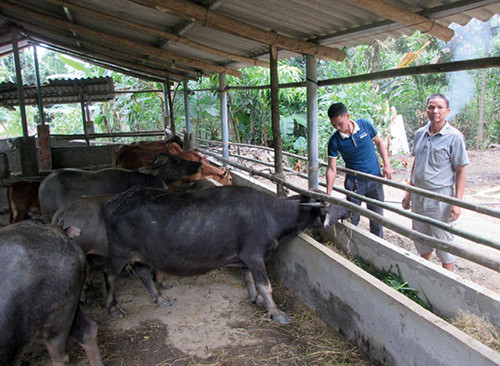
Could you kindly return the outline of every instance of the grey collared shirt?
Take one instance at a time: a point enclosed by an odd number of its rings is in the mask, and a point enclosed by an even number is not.
[[[427,125],[419,129],[416,133],[413,148],[411,153],[415,158],[413,173],[411,180],[416,187],[433,190],[455,185],[455,168],[469,164],[469,160],[467,154],[463,135],[455,128],[446,122],[439,132],[431,136],[429,132],[430,126],[430,121]]]

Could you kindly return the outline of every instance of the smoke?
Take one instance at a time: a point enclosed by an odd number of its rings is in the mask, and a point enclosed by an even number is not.
[[[449,44],[452,52],[454,61],[458,61],[470,59],[486,57],[486,53],[492,36],[490,29],[491,20],[488,22],[482,22],[476,19],[472,19],[466,26],[460,26],[453,23],[450,27],[455,31],[455,35]],[[448,95],[450,99],[450,107],[451,111],[448,120],[452,121],[461,110],[471,101],[475,94],[474,75],[468,71],[448,73],[448,84],[449,88]]]

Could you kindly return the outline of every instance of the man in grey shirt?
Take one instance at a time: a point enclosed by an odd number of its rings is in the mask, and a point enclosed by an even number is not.
[[[412,167],[410,185],[428,190],[438,194],[452,196],[462,199],[464,194],[466,179],[466,167],[469,163],[464,139],[461,133],[445,120],[450,111],[448,98],[442,94],[433,94],[427,98],[427,115],[430,123],[416,131],[412,154],[415,158]],[[419,195],[407,192],[402,202],[403,208],[408,210],[411,206],[414,213],[421,214],[446,223],[456,221],[461,213],[460,207],[449,204]],[[413,220],[412,224],[414,230],[439,239],[453,242],[454,238],[453,234],[428,224]],[[436,254],[441,260],[443,268],[452,271],[456,256],[437,249]],[[434,248],[415,241],[416,249],[423,258],[430,260]]]

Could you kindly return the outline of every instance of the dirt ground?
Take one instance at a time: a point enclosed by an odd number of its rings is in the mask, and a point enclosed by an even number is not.
[[[171,277],[172,288],[163,292],[176,301],[171,307],[161,308],[152,303],[146,289],[135,274],[123,273],[117,282],[117,299],[127,312],[125,318],[111,319],[105,310],[105,289],[101,271],[103,260],[92,260],[92,279],[87,294],[87,302],[83,307],[85,313],[99,324],[98,342],[105,365],[131,365],[181,366],[208,365],[216,366],[321,365],[373,365],[362,353],[329,327],[279,283],[272,279],[275,302],[293,319],[289,325],[280,325],[269,319],[264,309],[257,308],[249,301],[245,285],[239,270],[226,268],[195,277]],[[49,364],[48,355],[42,345],[37,342],[28,347],[21,360],[21,366],[40,366]],[[69,347],[69,365],[88,365],[85,355],[79,346],[70,338]]]
[[[100,260],[92,260],[92,279],[87,293],[88,301],[82,308],[99,326],[98,340],[105,365],[155,365],[159,366],[216,365],[371,365],[370,361],[355,347],[329,327],[279,283],[272,279],[274,297],[279,307],[292,317],[290,325],[280,325],[268,319],[265,311],[251,304],[240,272],[233,269],[221,269],[197,277],[171,277],[173,288],[163,292],[176,301],[170,308],[160,308],[152,303],[146,289],[134,274],[125,273],[118,279],[117,298],[128,313],[124,318],[110,319],[105,310],[105,292]],[[480,203],[497,203],[500,209],[500,150],[470,152],[471,164],[468,171],[465,199]],[[454,272],[461,276],[500,293],[500,274],[459,258]],[[494,238],[498,232],[499,220],[483,215],[463,211],[458,227]],[[21,366],[39,366],[48,364],[48,357],[42,345],[35,343],[23,355]],[[69,342],[70,365],[87,365],[85,355],[74,341]],[[386,231],[387,240],[416,253],[410,241],[393,232]],[[395,170],[393,179],[402,182],[408,179],[410,167],[401,165]],[[389,188],[386,192],[386,199],[398,206],[404,192]],[[362,221],[359,225],[367,227],[367,222]],[[492,255],[499,255],[497,250]]]

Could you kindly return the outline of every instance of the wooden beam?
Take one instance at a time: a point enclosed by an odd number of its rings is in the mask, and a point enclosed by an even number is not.
[[[50,16],[39,13],[20,6],[9,3],[3,0],[0,0],[0,8],[4,13],[10,14],[10,12],[21,14],[23,19],[34,19],[45,23],[53,27],[58,28],[104,42],[112,44],[139,51],[151,56],[175,60],[175,62],[203,70],[207,70],[216,73],[225,73],[237,77],[243,77],[240,71],[221,66],[187,57],[151,46],[101,32],[82,26],[78,25]]]
[[[105,14],[91,9],[77,5],[68,3],[67,1],[59,0],[42,0],[66,8],[80,12],[84,14],[90,15],[100,19],[124,25],[129,28],[135,29],[146,33],[156,35],[188,46],[212,54],[251,65],[269,68],[269,62],[242,56],[232,53],[213,48],[172,33],[152,27],[128,21],[122,18],[115,17],[111,15]]]
[[[206,76],[206,74],[200,71],[196,72],[195,70],[180,67],[177,65],[173,67],[172,63],[163,59],[157,58],[149,58],[131,54],[104,46],[98,45],[85,41],[78,41],[85,46],[87,46],[102,54],[106,54],[123,59],[130,59],[137,64],[147,67],[160,68],[170,73],[173,78],[181,77],[182,78],[186,77],[192,80],[196,80],[202,76]]]
[[[154,8],[160,11],[185,19],[203,26],[215,28],[240,37],[244,37],[255,41],[269,45],[275,45],[279,48],[293,51],[298,53],[314,55],[325,60],[333,60],[342,61],[346,56],[345,52],[339,49],[320,45],[315,43],[281,35],[275,32],[265,30],[237,19],[232,18],[189,1],[183,0],[131,0],[137,3]]]
[[[145,75],[137,72],[129,71],[115,65],[110,65],[106,63],[95,60],[85,55],[78,52],[73,51],[59,45],[54,45],[42,40],[40,41],[43,42],[37,45],[39,46],[52,51],[67,54],[79,58],[97,66],[133,77],[144,80],[163,83],[165,79],[160,77]]]
[[[461,71],[488,68],[500,67],[500,57],[492,57],[488,58],[476,59],[452,62],[437,64],[417,66],[397,69],[386,70],[372,73],[319,81],[317,86],[341,85],[351,83],[355,83],[376,80],[414,75],[429,74]]]
[[[111,56],[110,54],[121,52],[103,46],[95,45],[89,42],[78,39],[74,39],[59,32],[47,29],[13,17],[12,20],[21,25],[30,33],[34,30],[33,36],[38,39],[48,41],[53,44],[57,43],[56,39],[62,38],[72,43],[77,43],[77,45],[65,45],[65,47],[70,48],[77,52],[83,53],[102,61],[109,62],[118,66],[139,71],[162,78],[170,77],[180,79],[187,77],[194,79],[198,79],[195,75],[180,73],[176,73],[161,69],[150,67]],[[81,45],[89,45],[94,48],[100,49],[103,52],[97,52],[87,49],[83,49]],[[126,59],[132,57],[125,53],[122,53]]]
[[[433,20],[412,12],[390,4],[382,0],[347,0],[350,2],[366,10],[379,15],[387,19],[413,27],[421,31],[421,32],[429,34],[441,40],[448,42],[453,38],[454,34],[453,30],[438,23]]]
[[[415,75],[455,72],[461,71],[483,69],[487,68],[500,67],[500,56],[495,57],[458,61],[436,64],[424,65],[395,69],[386,70],[372,73],[351,76],[347,77],[328,79],[318,81],[318,86],[321,87],[335,85],[339,85],[362,82],[385,79]],[[230,90],[260,90],[269,89],[270,85],[260,85],[256,86],[226,86]],[[301,82],[280,84],[280,89],[306,87],[306,81]]]
[[[194,70],[189,69],[176,66],[174,69],[172,66],[172,62],[167,61],[164,59],[156,58],[159,60],[155,62],[155,58],[148,58],[135,55],[108,47],[91,43],[91,42],[79,40],[77,41],[84,46],[89,47],[89,51],[94,50],[102,54],[114,57],[117,57],[123,60],[132,59],[138,65],[146,67],[159,68],[169,73],[172,78],[182,78],[187,77],[192,80],[195,80],[204,75],[202,72],[194,73]]]

